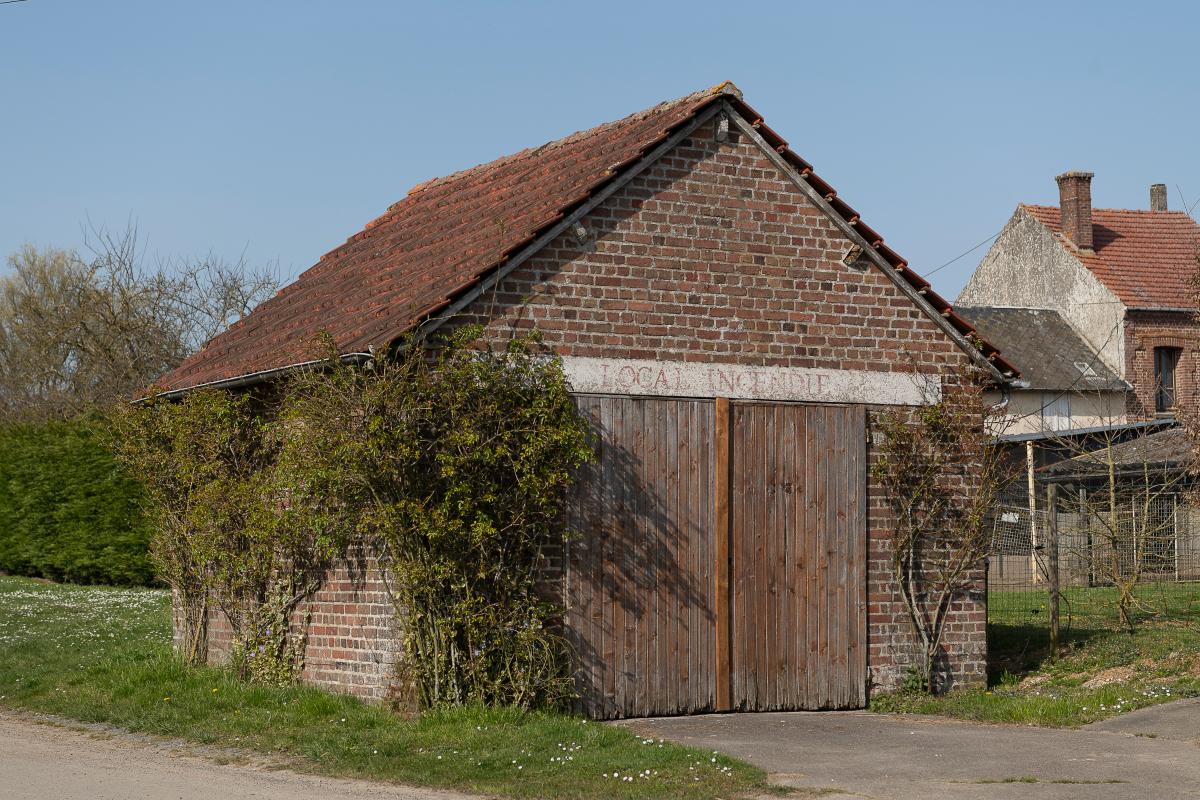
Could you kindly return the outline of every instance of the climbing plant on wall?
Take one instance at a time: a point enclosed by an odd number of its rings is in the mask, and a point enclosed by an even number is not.
[[[411,342],[393,358],[378,360],[367,370],[343,366],[298,377],[289,388],[281,420],[300,432],[286,458],[310,506],[344,518],[382,553],[398,614],[405,628],[401,678],[412,690],[411,700],[424,707],[474,702],[526,706],[561,703],[572,692],[566,643],[555,625],[561,602],[543,581],[551,562],[561,554],[567,535],[562,509],[577,468],[591,457],[588,426],[573,404],[558,360],[536,353],[536,337],[515,339],[497,350],[480,341],[478,328],[466,328],[433,349]]]
[[[290,612],[320,588],[326,568],[346,550],[346,532],[323,527],[321,514],[306,514],[302,503],[292,502],[293,476],[288,473],[283,455],[289,451],[288,430],[248,396],[208,389],[194,392],[179,401],[156,399],[117,410],[111,444],[124,464],[146,488],[147,507],[153,526],[150,554],[158,572],[174,591],[185,659],[191,663],[203,663],[207,656],[207,625],[210,607],[222,611],[233,631],[231,662],[242,677],[269,683],[289,683],[300,669],[305,625],[289,625]]]
[[[942,640],[951,605],[984,592],[983,563],[991,544],[990,517],[1000,492],[1020,474],[995,444],[994,437],[1004,421],[986,399],[987,377],[976,367],[965,367],[936,388],[915,376],[930,393],[922,407],[890,410],[879,415],[875,431],[875,455],[871,470],[874,480],[882,486],[891,517],[891,563],[896,587],[917,644],[912,666],[916,686],[933,694],[945,686],[948,678],[939,667],[945,657]]]
[[[380,557],[404,633],[401,684],[410,687],[408,702],[424,707],[478,702],[528,707],[561,704],[572,692],[567,645],[555,624],[562,605],[546,579],[567,538],[562,508],[578,467],[591,457],[588,422],[575,409],[558,360],[537,352],[537,337],[516,338],[500,349],[482,342],[479,328],[467,328],[433,346],[415,340],[365,365],[345,366],[326,341],[326,367],[297,374],[275,388],[269,401],[212,390],[195,391],[179,401],[153,400],[120,411],[113,441],[122,459],[146,487],[154,528],[152,555],[160,574],[175,592],[188,660],[204,661],[207,611],[214,606],[226,615],[234,632],[232,662],[244,677],[278,684],[294,679],[302,665],[305,622],[297,623],[291,612],[319,589],[329,568],[355,543]]]

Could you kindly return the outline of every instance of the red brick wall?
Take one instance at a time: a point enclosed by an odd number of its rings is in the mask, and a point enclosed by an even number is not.
[[[300,632],[307,617],[309,622],[302,680],[308,683],[378,701],[392,694],[395,681],[395,662],[400,646],[400,631],[386,587],[375,559],[357,557],[331,571],[323,588],[291,615],[293,631]],[[210,613],[208,635],[210,663],[223,664],[228,657],[232,632],[224,615],[216,610]]]
[[[905,679],[909,665],[918,659],[917,645],[908,615],[893,581],[891,515],[883,488],[872,478],[869,488],[868,523],[868,559],[868,663],[874,683],[881,689],[893,689]],[[982,563],[974,574],[975,592],[953,602],[947,620],[942,642],[944,661],[936,667],[948,687],[981,686],[986,684],[987,667],[986,596],[985,575]],[[873,442],[879,441],[874,430],[884,409],[872,408],[868,418]],[[868,448],[868,459],[872,466],[876,461],[874,448]]]
[[[1155,414],[1154,348],[1162,346],[1180,347],[1182,351],[1176,375],[1176,389],[1179,405],[1195,410],[1200,402],[1200,324],[1191,312],[1149,312],[1129,311],[1125,320],[1125,339],[1126,379],[1135,387],[1129,402],[1131,416],[1138,418],[1153,418]]]
[[[477,302],[463,321],[483,324],[497,342],[536,326],[551,349],[562,355],[727,362],[745,365],[896,371],[913,369],[944,373],[965,362],[964,352],[876,267],[850,267],[841,262],[852,243],[824,215],[785,180],[752,142],[744,138],[716,144],[710,123],[583,219],[589,238],[583,246],[569,233],[561,236]],[[888,514],[880,488],[871,486],[869,514],[869,647],[871,675],[879,687],[892,688],[902,679],[913,650],[911,628],[891,581]],[[986,617],[980,569],[980,594],[957,604],[948,624],[946,641],[955,683],[982,685],[986,671]]]

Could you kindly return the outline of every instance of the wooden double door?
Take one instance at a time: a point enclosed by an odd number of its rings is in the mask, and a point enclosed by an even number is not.
[[[575,652],[581,709],[595,718],[681,714],[710,711],[848,708],[864,706],[866,677],[866,516],[865,413],[862,407],[748,403],[721,400],[580,396],[576,401],[597,428],[598,458],[583,475],[570,508],[570,522],[579,535],[569,545],[566,561],[567,627]]]

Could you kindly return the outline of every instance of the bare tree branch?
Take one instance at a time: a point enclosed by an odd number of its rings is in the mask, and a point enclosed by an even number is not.
[[[252,270],[243,256],[233,264],[211,254],[199,259],[160,259],[149,267],[133,224],[118,234],[92,226],[85,230],[85,256],[73,251],[27,246],[7,259],[13,273],[0,278],[0,410],[8,420],[36,420],[68,416],[130,398],[276,291],[278,283],[273,269]]]

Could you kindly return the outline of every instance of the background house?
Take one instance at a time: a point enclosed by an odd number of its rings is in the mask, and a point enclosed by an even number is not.
[[[1045,531],[1045,484],[1060,483],[1074,510],[1060,519],[1065,575],[1084,586],[1103,581],[1103,567],[1135,563],[1150,539],[1160,551],[1152,568],[1181,580],[1194,573],[1190,514],[1180,512],[1181,469],[1177,452],[1186,435],[1174,426],[1175,411],[1200,401],[1200,333],[1194,298],[1200,228],[1186,213],[1168,211],[1166,186],[1151,186],[1149,210],[1092,209],[1090,172],[1069,172],[1058,176],[1059,207],[1020,204],[961,292],[956,307],[1015,362],[1026,384],[1010,393],[1010,425],[1000,440],[1015,460],[1024,460],[1025,479],[1008,491],[997,516],[989,579],[992,586],[1031,587],[1040,583],[1046,565],[1039,555]],[[1096,468],[1115,458],[1125,467],[1112,485],[1121,491],[1122,523],[1115,529],[1100,524],[1109,518],[1085,507],[1106,496],[1095,484],[1109,480],[1107,469]]]
[[[1092,209],[1090,172],[1069,172],[1058,176],[1060,206],[1020,205],[962,291],[957,302],[966,306],[995,306],[1054,310],[1112,373],[1131,384],[1127,410],[1132,419],[1172,414],[1177,405],[1195,405],[1200,396],[1200,324],[1196,319],[1193,282],[1196,271],[1200,228],[1186,213],[1168,211],[1166,187],[1160,183],[1151,187],[1150,210]]]
[[[979,335],[999,348],[1021,372],[1021,383],[1010,390],[1003,433],[1008,434],[1055,432],[1125,423],[1129,384],[1110,368],[1058,311],[1047,308],[1023,308],[955,305],[956,311],[975,326]],[[1000,391],[991,392],[994,403],[1002,400]]]

